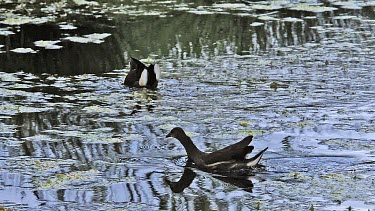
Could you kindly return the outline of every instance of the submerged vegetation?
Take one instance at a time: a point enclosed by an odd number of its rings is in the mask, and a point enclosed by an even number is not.
[[[374,81],[374,2],[361,0],[351,1],[225,1],[212,3],[205,1],[88,1],[84,0],[64,1],[0,1],[0,155],[0,204],[7,209],[23,210],[36,209],[164,210],[188,208],[221,210],[229,207],[240,210],[372,210],[375,204],[374,189],[375,120]],[[180,144],[164,138],[168,131],[177,126],[185,128],[199,148],[204,151],[213,151],[235,142],[250,134],[256,136],[255,149],[270,147],[262,162],[267,167],[244,180],[233,180],[194,170],[195,176],[180,194],[174,194],[164,180],[178,181],[186,162],[186,153]],[[147,63],[158,63],[163,71],[158,90],[130,89],[121,85],[130,68],[127,64],[131,55]]]

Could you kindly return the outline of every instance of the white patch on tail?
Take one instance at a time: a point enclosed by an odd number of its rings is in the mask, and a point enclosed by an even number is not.
[[[251,167],[252,167],[256,166],[259,162],[261,158],[261,156],[256,159],[247,163],[246,166]]]
[[[254,157],[255,159],[250,161],[250,162],[247,163],[246,166],[251,167],[253,167],[257,165],[261,159],[263,155],[266,150],[267,149],[263,150],[260,154],[258,154]]]
[[[155,64],[154,67],[154,72],[156,76],[156,80],[159,81],[160,79],[160,75],[161,71],[160,73],[160,68],[158,64]]]
[[[139,80],[139,86],[146,86],[146,85],[148,81],[148,73],[147,69],[144,69]]]

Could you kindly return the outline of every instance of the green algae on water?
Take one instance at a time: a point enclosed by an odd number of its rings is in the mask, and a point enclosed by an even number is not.
[[[55,174],[52,178],[48,179],[45,181],[38,181],[37,184],[39,188],[44,189],[54,189],[67,187],[76,183],[80,183],[97,182],[96,176],[97,178],[97,176],[100,172],[97,170],[92,169],[94,170],[83,171],[79,171],[62,174]]]

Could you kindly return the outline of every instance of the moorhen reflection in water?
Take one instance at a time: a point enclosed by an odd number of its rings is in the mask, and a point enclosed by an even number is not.
[[[169,180],[166,178],[164,179],[166,183],[170,186],[171,190],[176,193],[180,193],[192,183],[197,174],[195,172],[188,168],[185,168],[182,176],[179,181],[175,182],[173,182]]]
[[[250,135],[239,142],[226,147],[220,150],[209,153],[203,152],[198,149],[192,141],[190,137],[186,135],[182,128],[176,127],[171,130],[167,137],[173,137],[179,140],[184,147],[187,153],[189,160],[194,163],[194,167],[207,172],[214,173],[223,174],[227,175],[227,174],[240,172],[243,173],[256,168],[260,166],[259,163],[263,155],[268,148],[267,147],[261,151],[256,155],[250,159],[246,159],[246,155],[253,151],[254,146],[248,146],[252,140],[253,136]]]
[[[170,181],[166,177],[164,180],[174,193],[179,193],[183,192],[185,188],[189,187],[197,175],[194,171],[189,168],[184,168],[184,171],[182,176],[179,181],[175,182]],[[227,183],[242,189],[243,190],[248,192],[252,192],[253,184],[253,183],[249,178],[248,176],[244,177],[230,177],[218,175],[213,176],[213,177]]]

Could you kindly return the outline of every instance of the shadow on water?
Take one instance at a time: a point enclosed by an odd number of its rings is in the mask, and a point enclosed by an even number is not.
[[[0,2],[0,205],[17,210],[109,210],[118,209],[141,210],[246,210],[263,209],[307,210],[313,205],[318,210],[374,209],[375,199],[372,193],[374,186],[374,91],[374,4],[369,1],[318,1],[323,4],[294,1],[245,2],[183,1],[114,1],[75,1],[22,3]],[[183,127],[201,150],[208,152],[222,148],[252,133],[256,140],[253,144],[257,148],[270,147],[261,163],[266,166],[265,171],[245,178],[231,175],[220,175],[184,168],[186,153],[178,142],[170,142],[163,137],[175,126]],[[162,79],[158,90],[130,89],[122,86],[130,56],[157,61],[162,69]]]

